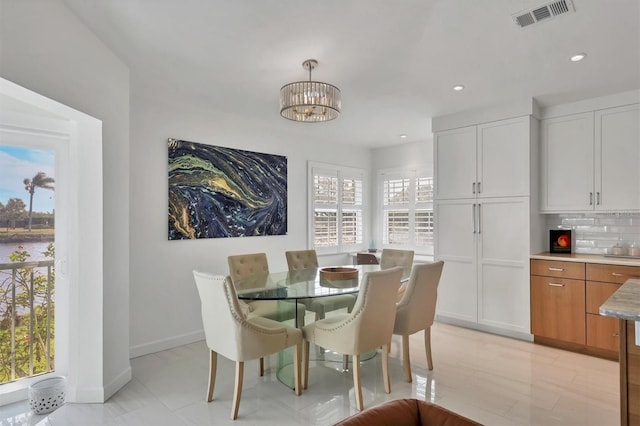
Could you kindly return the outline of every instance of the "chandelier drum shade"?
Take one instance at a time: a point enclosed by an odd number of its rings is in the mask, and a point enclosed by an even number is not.
[[[294,82],[284,85],[280,90],[280,112],[281,116],[287,119],[300,122],[321,122],[333,120],[339,116],[341,107],[341,94],[340,89],[333,85],[327,83],[314,81],[311,80],[311,72],[319,64],[315,59],[310,59],[303,62],[302,67],[309,72],[309,80]]]

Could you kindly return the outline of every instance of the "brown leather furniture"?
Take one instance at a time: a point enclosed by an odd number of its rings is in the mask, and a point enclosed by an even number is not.
[[[416,399],[397,399],[369,408],[339,422],[334,426],[407,426],[420,425],[443,426],[482,426],[481,424],[437,405]]]

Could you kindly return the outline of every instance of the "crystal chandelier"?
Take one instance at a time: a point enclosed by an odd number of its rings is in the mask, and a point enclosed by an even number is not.
[[[341,105],[341,94],[340,89],[330,84],[311,80],[311,72],[319,63],[313,59],[307,59],[302,64],[303,68],[309,72],[309,80],[290,83],[283,86],[280,90],[280,113],[283,117],[293,121],[306,122],[320,122],[329,121],[337,118],[340,113]]]

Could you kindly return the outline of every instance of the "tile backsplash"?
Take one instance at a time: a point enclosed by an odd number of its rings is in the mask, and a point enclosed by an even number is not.
[[[573,236],[573,253],[604,254],[608,248],[618,245],[629,247],[634,244],[640,247],[640,213],[576,213],[572,214],[559,214],[547,215],[547,229],[571,229]]]

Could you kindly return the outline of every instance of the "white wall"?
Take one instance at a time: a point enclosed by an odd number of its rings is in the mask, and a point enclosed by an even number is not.
[[[78,340],[78,353],[74,355],[84,367],[93,366],[93,371],[98,371],[98,379],[90,383],[84,383],[86,394],[101,394],[106,399],[128,380],[130,375],[129,352],[129,76],[128,67],[122,62],[58,0],[0,0],[0,75],[6,79],[101,120],[103,124],[103,189],[104,221],[102,235],[104,273],[96,277],[95,282],[82,282],[81,286],[103,288],[102,320],[83,325],[85,332],[70,338]],[[95,335],[102,336],[101,345],[97,350],[102,356],[93,356],[97,348],[86,338]],[[81,222],[91,218],[81,217]]]
[[[381,148],[373,150],[372,165],[374,174],[381,169],[406,168],[410,169],[413,167],[427,167],[429,171],[433,172],[433,138],[431,134],[423,141],[415,142]]]
[[[292,124],[277,116],[277,105],[274,103],[274,122],[272,128],[258,127],[252,123],[251,117],[240,118],[209,110],[195,110],[190,106],[145,90],[144,84],[132,76],[131,129],[131,356],[137,356],[197,340],[203,339],[199,300],[191,272],[195,269],[227,275],[227,255],[260,252],[267,253],[270,269],[274,271],[287,269],[284,251],[307,248],[307,160],[364,168],[369,171],[371,154],[369,149],[351,147],[320,138],[323,123],[313,124],[299,123],[309,134],[304,138],[288,134],[286,129]],[[167,181],[168,175],[167,138],[181,139],[195,142],[287,156],[288,160],[288,236],[279,236],[168,241],[168,224]]]

